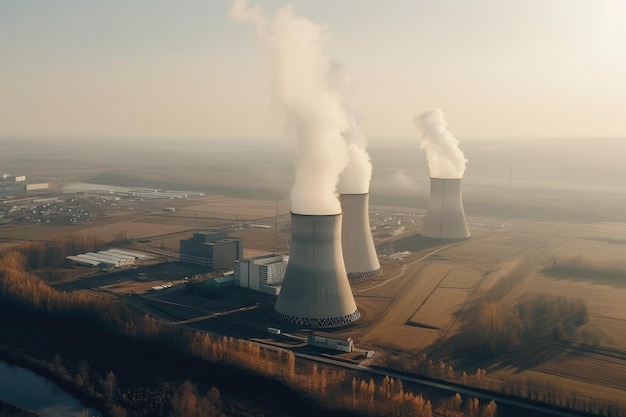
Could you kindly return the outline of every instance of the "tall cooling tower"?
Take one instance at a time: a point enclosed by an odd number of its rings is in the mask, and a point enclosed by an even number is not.
[[[470,235],[466,221],[462,202],[461,187],[461,179],[452,179],[432,178],[430,180],[431,188],[428,209],[421,232],[423,236],[434,238],[451,239],[457,239],[468,238]]]
[[[369,193],[363,194],[340,194],[340,201],[343,209],[342,240],[343,255],[348,278],[356,278],[376,275],[382,272],[373,241],[370,228],[369,215]]]
[[[341,244],[342,214],[330,215],[303,215],[292,213],[292,238],[289,260],[281,290],[274,308],[274,316],[281,321],[309,327],[330,327],[343,325],[357,320],[360,316],[355,303],[346,272]]]

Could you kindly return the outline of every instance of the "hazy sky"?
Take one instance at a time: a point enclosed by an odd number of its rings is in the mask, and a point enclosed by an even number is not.
[[[297,13],[326,26],[330,34],[329,53],[353,80],[352,104],[362,115],[365,133],[372,139],[416,139],[412,117],[436,106],[442,109],[456,138],[481,138],[626,137],[626,0],[352,0],[288,1],[256,1],[269,12],[292,3]],[[110,0],[98,2],[79,0],[4,0],[0,2],[0,137],[147,138],[264,138],[281,136],[284,125],[270,92],[268,72],[251,27],[228,21],[229,0]]]

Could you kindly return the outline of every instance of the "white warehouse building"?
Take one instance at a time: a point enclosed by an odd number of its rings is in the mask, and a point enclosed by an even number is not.
[[[84,265],[94,267],[100,265],[107,268],[116,268],[133,265],[136,260],[146,259],[147,255],[139,253],[115,249],[109,249],[111,250],[100,251],[96,253],[90,252],[73,256],[68,256],[65,258]]]
[[[235,284],[241,287],[274,295],[278,295],[283,281],[289,257],[287,256],[275,254],[269,254],[256,257],[239,260],[234,261],[234,276]]]

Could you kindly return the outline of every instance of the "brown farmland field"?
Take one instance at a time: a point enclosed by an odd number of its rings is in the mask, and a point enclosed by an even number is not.
[[[468,294],[468,290],[455,288],[443,288],[439,287],[432,293],[407,322],[407,324],[418,326],[427,326],[445,330],[454,321],[453,314],[465,300]]]

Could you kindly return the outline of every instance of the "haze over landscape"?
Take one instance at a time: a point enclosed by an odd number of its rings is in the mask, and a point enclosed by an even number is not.
[[[623,116],[626,97],[626,7],[623,0],[569,0],[506,2],[492,0],[419,2],[406,0],[387,2],[350,0],[339,2],[313,2],[296,0],[291,3],[298,14],[317,22],[327,31],[329,57],[336,60],[351,77],[350,96],[362,117],[365,134],[373,141],[393,139],[411,140],[415,136],[410,121],[418,113],[436,107],[442,108],[456,137],[465,139],[623,138],[626,126]],[[144,1],[89,4],[74,0],[53,2],[1,2],[0,7],[0,51],[4,59],[0,71],[0,138],[18,137],[103,139],[108,138],[192,139],[269,138],[284,137],[284,125],[271,94],[264,59],[253,40],[255,31],[232,24],[227,17],[230,1]],[[286,5],[284,1],[272,0],[261,3],[269,14]]]

